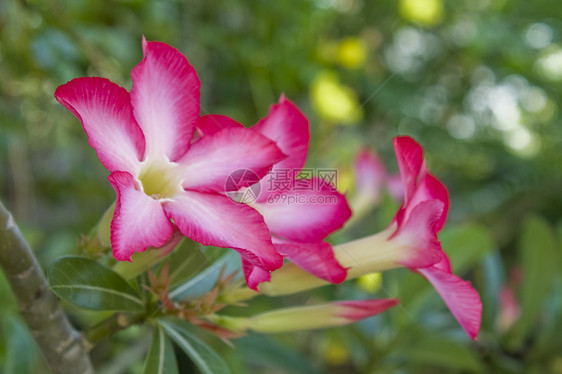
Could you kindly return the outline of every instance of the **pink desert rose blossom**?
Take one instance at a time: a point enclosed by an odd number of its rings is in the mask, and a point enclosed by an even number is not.
[[[324,238],[340,228],[352,216],[346,198],[329,183],[319,178],[296,178],[304,166],[309,148],[309,121],[293,102],[281,96],[279,102],[271,106],[268,114],[255,125],[251,129],[271,139],[288,157],[275,164],[269,174],[261,180],[261,192],[255,201],[249,204],[262,214],[271,233],[273,242],[277,251],[301,268],[330,283],[342,283],[346,277],[346,269],[335,259],[332,247]],[[242,125],[225,116],[217,115],[202,116],[198,124],[198,130],[203,137],[213,134],[223,128],[241,128]],[[270,271],[243,258],[243,269],[249,287],[256,290],[259,283],[270,281]]]
[[[400,236],[411,227],[418,224],[422,220],[429,224],[420,226],[429,229],[419,233],[419,238],[426,243],[427,253],[433,252],[439,253],[439,260],[429,266],[417,266],[413,264],[406,264],[410,269],[423,275],[434,287],[443,299],[456,319],[471,338],[475,339],[480,328],[482,308],[481,300],[476,290],[466,281],[453,274],[448,256],[442,251],[441,246],[437,238],[437,234],[444,225],[449,207],[449,199],[446,187],[436,178],[427,171],[423,157],[423,148],[411,138],[405,137],[396,137],[393,141],[404,188],[404,201],[393,220],[391,227],[395,226],[396,230],[390,237]]]
[[[404,189],[404,201],[387,229],[379,233],[339,245],[334,246],[334,255],[338,262],[347,269],[347,280],[367,274],[404,266],[424,276],[435,288],[460,324],[471,338],[475,339],[480,328],[482,305],[477,291],[467,282],[452,273],[449,259],[442,249],[437,234],[444,225],[449,207],[449,199],[447,190],[441,182],[427,171],[423,158],[423,149],[411,137],[397,137],[393,141]],[[259,290],[267,295],[278,295],[294,293],[324,285],[325,281],[315,278],[295,267],[287,265],[271,274],[271,282],[260,285]]]
[[[270,271],[281,267],[283,259],[272,244],[270,234],[262,216],[250,206],[234,202],[224,195],[224,182],[232,171],[242,168],[251,169],[261,177],[265,176],[274,164],[286,157],[273,141],[255,131],[243,128],[222,129],[211,135],[194,140],[194,134],[200,111],[199,94],[200,83],[194,69],[180,52],[168,45],[160,42],[148,42],[143,39],[143,59],[132,71],[132,88],[130,92],[103,78],[77,78],[59,87],[55,93],[56,99],[80,120],[88,137],[89,143],[96,151],[101,162],[111,173],[108,178],[117,195],[110,236],[113,254],[117,260],[130,260],[132,253],[164,245],[171,237],[175,226],[186,236],[203,244],[236,249],[247,262]]]

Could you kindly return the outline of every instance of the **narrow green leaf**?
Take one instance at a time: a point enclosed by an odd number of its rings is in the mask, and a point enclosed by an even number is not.
[[[56,259],[49,268],[48,277],[52,291],[63,300],[87,309],[100,310],[141,310],[144,306],[137,292],[119,275],[107,267],[87,258],[69,256]]]
[[[163,328],[159,325],[157,325],[154,330],[150,349],[147,356],[144,367],[143,374],[177,374],[178,370],[177,363],[175,358],[172,341],[164,334]]]
[[[203,374],[230,374],[230,370],[224,361],[208,346],[191,333],[183,326],[181,322],[173,322],[160,320],[159,322],[162,326],[170,338],[188,355]]]
[[[167,263],[170,265],[169,272],[170,286],[173,287],[185,281],[203,270],[211,264],[200,249],[200,244],[189,239],[185,238],[182,241],[169,257],[161,264],[160,269]]]
[[[170,293],[170,297],[177,300],[182,299],[188,296],[193,297],[198,296],[211,289],[215,283],[222,269],[227,274],[236,270],[240,270],[240,257],[234,250],[228,250],[228,252],[223,255],[217,260],[204,270],[192,278],[182,283]]]
[[[551,289],[552,281],[556,273],[557,261],[555,234],[549,224],[542,218],[535,216],[531,216],[524,222],[519,247],[520,251],[519,255],[520,265],[523,271],[523,279],[520,290],[521,316],[509,333],[507,344],[513,349],[517,349],[522,346],[527,335],[534,328],[545,301]]]

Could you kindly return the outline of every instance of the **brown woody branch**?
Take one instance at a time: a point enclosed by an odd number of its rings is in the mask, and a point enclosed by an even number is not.
[[[47,281],[30,247],[21,234],[11,215],[0,202],[0,266],[4,273],[17,300],[19,312],[29,328],[48,363],[55,374],[90,374],[94,371],[80,335],[71,325],[63,311],[55,295],[49,290]]]

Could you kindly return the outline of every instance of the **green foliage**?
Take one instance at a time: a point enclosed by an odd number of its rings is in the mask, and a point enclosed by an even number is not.
[[[230,374],[230,370],[224,361],[210,348],[198,338],[188,331],[190,325],[183,321],[167,321],[160,320],[158,323],[162,326],[168,336],[184,351],[186,355],[190,357],[202,374]]]
[[[20,319],[12,315],[4,316],[2,323],[2,328],[5,335],[6,359],[3,370],[7,374],[33,374],[34,372],[38,356],[38,352],[33,338],[25,326]]]
[[[130,70],[142,58],[141,37],[167,42],[184,53],[197,70],[202,83],[202,113],[226,114],[247,125],[254,124],[283,93],[303,109],[311,122],[310,166],[338,167],[341,180],[350,175],[355,150],[365,145],[377,150],[390,172],[397,172],[390,139],[397,134],[413,135],[424,146],[429,169],[447,185],[451,199],[451,213],[440,238],[456,272],[475,285],[482,297],[485,316],[478,344],[468,340],[439,297],[421,276],[402,269],[383,274],[382,288],[373,295],[350,283],[277,300],[255,298],[244,313],[251,314],[283,306],[338,299],[399,296],[403,304],[386,314],[349,328],[328,331],[235,340],[245,359],[221,345],[210,345],[239,373],[297,372],[356,373],[451,373],[472,372],[505,373],[560,373],[562,289],[560,246],[562,239],[562,153],[560,44],[562,7],[552,0],[524,1],[434,0],[441,13],[425,19],[403,10],[405,1],[311,0],[220,0],[216,1],[132,0],[111,2],[88,0],[1,0],[0,7],[0,198],[11,210],[44,266],[53,263],[49,276],[54,293],[71,304],[91,309],[142,310],[144,296],[106,267],[82,258],[53,260],[62,255],[77,254],[76,239],[89,232],[115,198],[103,169],[78,122],[52,98],[56,86],[78,76],[103,76],[130,89]],[[232,250],[222,259],[223,250],[190,248],[187,244],[169,258],[173,299],[194,298],[210,290],[220,273],[239,269],[239,258]],[[29,336],[11,317],[17,308],[8,288],[0,283],[0,314],[2,318],[0,352],[0,367],[23,373],[30,370]],[[358,123],[344,125],[327,119],[314,103],[311,86],[326,71],[357,97],[363,117]],[[338,244],[386,227],[398,204],[386,195],[380,206],[354,227],[330,239]],[[102,343],[93,356],[98,367],[119,358],[142,333],[133,330],[128,340],[120,335]],[[499,295],[507,288],[514,293],[521,314],[505,327],[500,327],[505,307]],[[342,50],[342,41],[349,38],[359,40],[366,49],[365,63],[351,69],[349,52]],[[72,308],[73,320],[79,328],[97,324],[102,313],[88,314]],[[195,333],[185,337],[182,330],[173,333],[196,348]],[[169,354],[170,338],[155,340]],[[148,296],[147,279],[139,280],[139,290]],[[141,366],[126,368],[127,374],[142,373]],[[140,362],[145,353],[141,346],[133,360]],[[522,273],[522,281],[512,280],[513,269]],[[342,191],[354,196],[351,181]]]
[[[522,280],[520,296],[521,304],[521,316],[509,334],[507,344],[512,349],[520,349],[531,332],[536,333],[537,323],[538,319],[543,312],[545,302],[552,289],[552,282],[560,268],[558,261],[558,256],[555,237],[552,229],[545,220],[539,217],[531,216],[523,224],[520,246],[520,261],[522,268]]]
[[[150,349],[146,358],[143,374],[179,374],[176,361],[174,355],[173,345],[169,338],[165,335],[162,327],[158,325],[154,330]]]
[[[87,309],[100,310],[113,310],[136,311],[144,309],[144,304],[139,295],[122,277],[105,266],[91,259],[71,256],[59,258],[52,263],[48,273],[48,279],[52,290],[57,296],[70,303]]]

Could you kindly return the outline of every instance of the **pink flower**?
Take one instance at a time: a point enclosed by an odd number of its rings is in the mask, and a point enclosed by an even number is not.
[[[455,317],[471,338],[475,338],[480,328],[482,305],[478,294],[469,283],[452,274],[450,261],[442,249],[437,234],[444,225],[449,206],[448,192],[443,184],[427,171],[423,158],[423,149],[410,137],[398,137],[393,140],[404,188],[404,201],[388,228],[376,234],[334,246],[333,250],[336,261],[347,270],[347,280],[354,279],[367,273],[383,271],[403,266],[421,274],[430,282],[441,296]],[[271,282],[260,286],[260,291],[268,295],[282,295],[294,293],[325,285],[326,281],[309,275],[289,264],[272,273]]]
[[[234,248],[250,263],[270,271],[282,266],[282,257],[272,244],[270,234],[262,216],[248,205],[236,203],[223,194],[226,177],[233,171],[242,168],[252,169],[261,177],[265,176],[274,163],[286,157],[273,141],[255,131],[243,128],[223,129],[194,141],[194,133],[199,116],[199,80],[194,69],[180,52],[164,43],[142,40],[144,59],[132,71],[133,86],[130,92],[104,78],[77,78],[59,87],[55,93],[55,98],[81,121],[91,146],[95,149],[101,162],[111,173],[108,178],[117,195],[116,207],[111,225],[111,241],[114,257],[119,260],[129,260],[134,252],[142,252],[148,247],[160,247],[170,239],[175,225],[186,236],[205,245]]]
[[[354,205],[361,207],[371,207],[377,204],[380,200],[387,177],[387,172],[381,160],[374,152],[367,148],[362,148],[357,154],[354,161],[355,181],[355,195],[358,202]]]
[[[460,324],[471,338],[475,339],[480,329],[482,306],[478,293],[468,282],[463,280],[452,273],[450,261],[446,254],[441,250],[441,246],[437,238],[437,234],[444,225],[449,207],[449,200],[448,193],[444,185],[427,171],[423,158],[423,148],[410,137],[396,137],[393,142],[404,187],[404,201],[391,224],[391,228],[396,229],[389,239],[417,242],[416,246],[418,250],[412,258],[403,259],[402,264],[423,275],[435,288]],[[439,254],[438,261],[434,261],[435,254]],[[425,262],[435,262],[428,266]]]
[[[330,283],[340,283],[345,280],[346,271],[334,257],[332,246],[324,240],[328,235],[342,227],[352,214],[344,196],[338,192],[331,184],[319,178],[311,178],[295,179],[305,164],[309,142],[309,124],[307,119],[294,103],[282,96],[278,104],[272,105],[267,116],[259,121],[252,129],[274,141],[287,157],[274,165],[270,173],[261,180],[261,192],[254,203],[249,204],[262,214],[271,233],[276,250],[301,268]],[[214,134],[219,128],[240,128],[242,125],[225,116],[211,115],[201,117],[197,128],[203,136]],[[270,280],[269,270],[243,259],[243,268],[249,288],[256,289],[259,284]]]
[[[368,209],[376,205],[380,200],[384,188],[386,188],[393,199],[400,201],[403,199],[403,188],[399,174],[389,174],[377,154],[368,148],[363,148],[357,154],[354,161],[355,181],[356,188],[355,195],[355,205],[359,208],[354,210],[355,214],[358,209]]]

